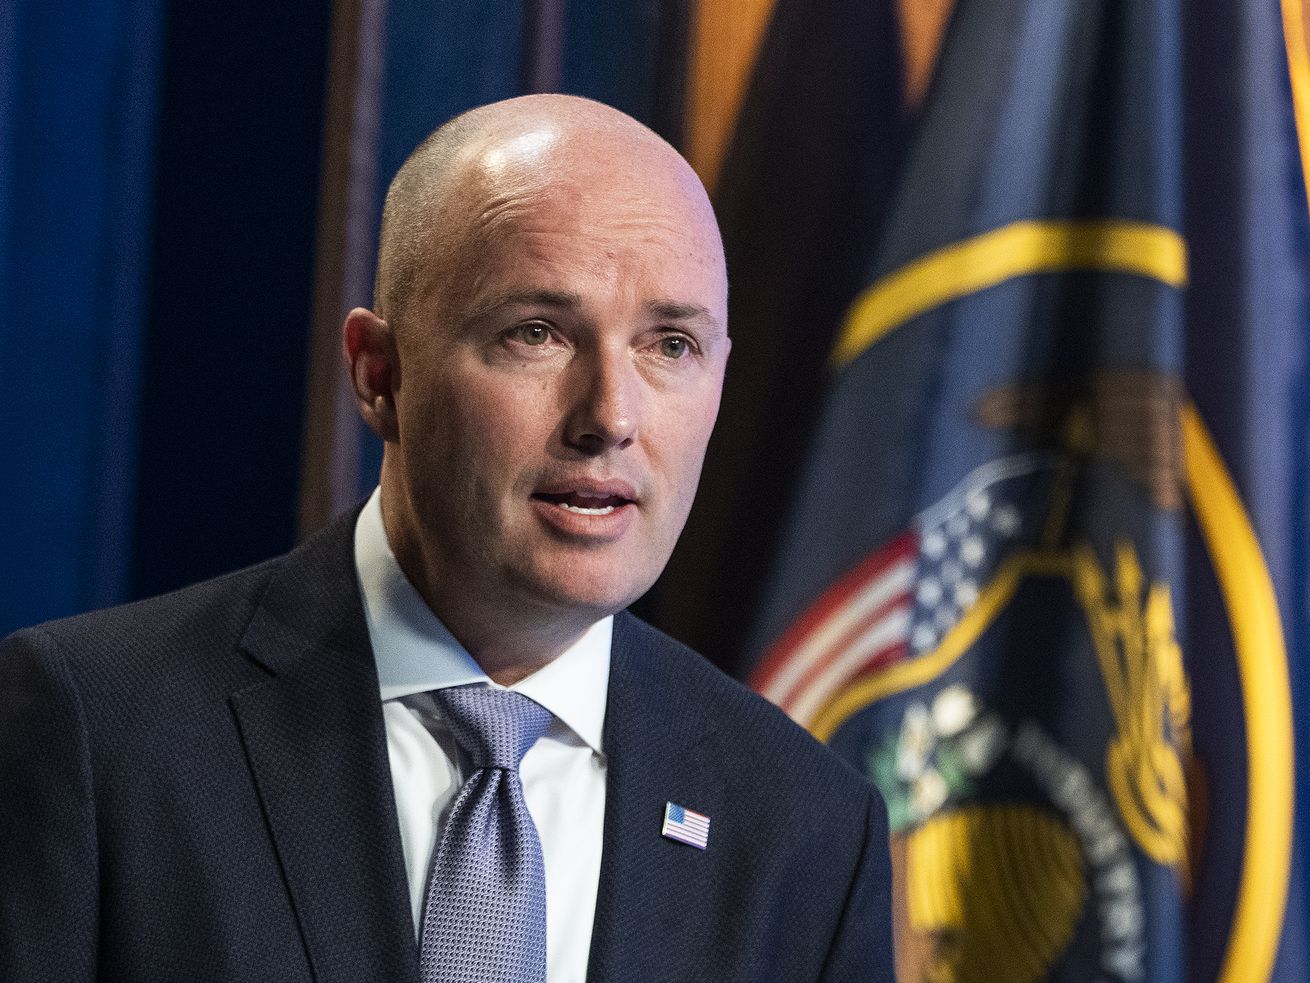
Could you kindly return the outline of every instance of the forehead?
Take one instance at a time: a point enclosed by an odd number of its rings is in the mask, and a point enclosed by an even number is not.
[[[658,293],[661,299],[699,303],[726,319],[726,284],[720,240],[712,213],[694,176],[657,160],[653,164],[637,155],[617,155],[600,150],[590,155],[572,155],[562,161],[559,154],[542,165],[510,167],[503,156],[489,156],[484,166],[468,168],[455,199],[459,207],[443,218],[446,243],[432,273],[449,272],[449,300],[513,286],[525,288],[557,287],[584,294],[593,290],[625,291],[644,303]]]

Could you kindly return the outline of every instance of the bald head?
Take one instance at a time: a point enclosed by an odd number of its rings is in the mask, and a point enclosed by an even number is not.
[[[689,511],[717,410],[729,351],[726,276],[719,233],[704,189],[688,164],[664,141],[630,118],[598,103],[562,96],[535,96],[479,108],[445,125],[416,150],[392,183],[385,206],[375,311],[355,308],[343,326],[343,348],[360,413],[384,443],[380,496],[388,540],[403,570],[439,618],[495,678],[494,663],[510,681],[562,652],[597,620],[624,607],[650,587],[665,564]]]
[[[566,180],[585,188],[580,177],[590,172],[631,183],[631,194],[664,196],[713,236],[717,247],[718,232],[704,188],[690,166],[667,142],[638,121],[604,104],[568,95],[530,95],[475,108],[454,118],[429,135],[408,158],[391,183],[384,205],[375,287],[375,309],[402,333],[417,293],[434,280],[469,275],[468,234],[495,222],[498,202],[505,202],[507,212]]]

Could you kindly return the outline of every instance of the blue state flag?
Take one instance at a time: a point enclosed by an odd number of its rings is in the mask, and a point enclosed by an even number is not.
[[[1289,981],[1306,979],[1296,831],[1292,672],[1307,652],[1310,424],[1307,201],[1294,110],[1310,125],[1310,87],[1300,6],[1249,2],[960,0],[864,287],[851,301],[831,352],[825,402],[755,627],[753,684],[873,780],[887,799],[892,819],[899,979],[916,981]]]

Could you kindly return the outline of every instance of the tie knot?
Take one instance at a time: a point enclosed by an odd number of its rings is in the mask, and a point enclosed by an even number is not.
[[[543,734],[552,717],[550,711],[519,693],[480,686],[461,686],[433,691],[434,700],[445,716],[456,740],[477,768],[517,769],[524,755]]]

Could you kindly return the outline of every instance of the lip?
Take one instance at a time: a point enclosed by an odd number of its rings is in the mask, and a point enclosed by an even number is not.
[[[570,511],[551,501],[534,497],[530,501],[536,514],[552,531],[569,539],[593,541],[598,544],[617,541],[622,537],[636,517],[637,511],[636,503],[630,501],[616,507],[606,514],[586,514]]]
[[[622,479],[604,479],[579,478],[575,479],[553,479],[534,489],[533,495],[559,495],[573,493],[592,498],[621,498],[635,504],[638,500],[637,492],[632,484]]]
[[[634,486],[623,479],[604,479],[579,478],[575,479],[553,479],[534,489],[530,502],[539,519],[554,533],[565,538],[602,544],[619,540],[636,518],[639,501]],[[596,499],[599,506],[603,500],[621,499],[610,511],[598,514],[576,511],[543,496],[559,496],[570,495],[583,499]]]

